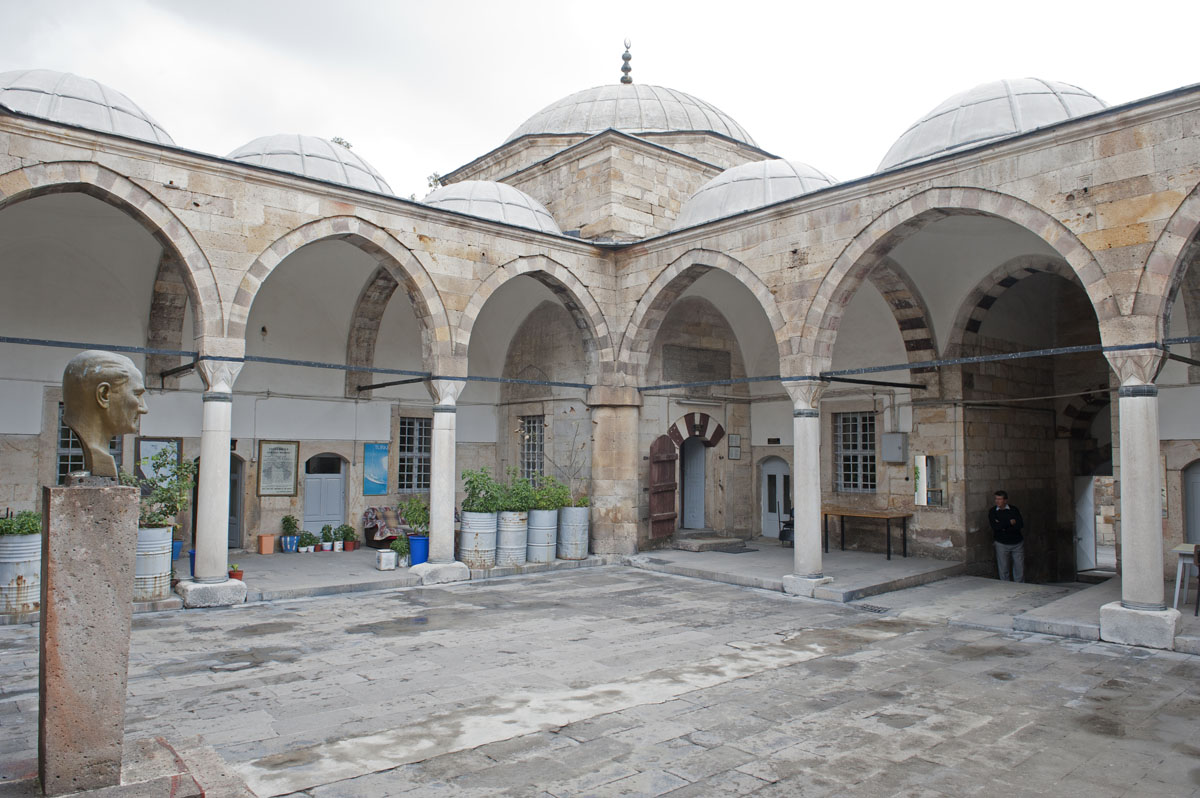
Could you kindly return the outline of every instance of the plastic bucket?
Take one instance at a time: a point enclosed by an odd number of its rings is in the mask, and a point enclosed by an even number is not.
[[[285,535],[280,537],[282,551],[286,553],[296,553],[298,548],[299,535]]]
[[[528,515],[527,560],[531,563],[547,563],[552,561],[555,556],[558,516],[558,510],[531,510]]]
[[[137,539],[133,600],[139,602],[158,601],[166,598],[170,591],[170,580],[172,545],[172,527],[161,527],[159,528],[139,528]]]
[[[528,512],[502,511],[498,515],[496,558],[495,563],[497,567],[523,565],[526,561]]]
[[[480,513],[463,511],[462,515],[459,545],[459,559],[470,568],[477,569],[489,568],[495,565],[496,557],[497,513]]]
[[[564,507],[559,510],[559,518],[557,548],[557,558],[567,560],[579,560],[586,559],[588,555],[588,524],[590,508],[586,507]]]
[[[42,534],[0,536],[0,613],[17,613],[36,612],[40,605],[40,574],[42,543]]]
[[[428,562],[429,546],[429,540],[428,536],[409,536],[410,554],[410,562],[412,566],[417,564]]]
[[[172,561],[177,560],[181,557],[183,542],[181,539],[177,541],[172,541]]]

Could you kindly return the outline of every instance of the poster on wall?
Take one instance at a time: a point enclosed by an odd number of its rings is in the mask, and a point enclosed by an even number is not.
[[[298,441],[272,441],[260,440],[258,454],[258,496],[297,496]]]
[[[388,443],[364,443],[363,447],[363,495],[367,496],[384,495],[388,493]]]

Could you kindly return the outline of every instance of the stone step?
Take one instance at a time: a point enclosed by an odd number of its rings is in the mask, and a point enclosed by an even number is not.
[[[673,548],[678,550],[695,552],[714,551],[739,551],[745,548],[745,541],[739,538],[733,538],[709,535],[702,535],[693,534],[684,536],[677,536],[674,541]]]
[[[1095,584],[1099,584],[1115,576],[1115,572],[1104,570],[1090,570],[1078,572],[1076,577],[1076,581],[1084,583]]]

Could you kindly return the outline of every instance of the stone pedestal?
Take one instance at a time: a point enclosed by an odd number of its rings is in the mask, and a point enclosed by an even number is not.
[[[470,568],[462,562],[441,563],[427,562],[413,566],[409,569],[411,574],[420,576],[422,585],[441,584],[469,580],[471,576]]]
[[[803,577],[792,574],[784,576],[782,580],[782,589],[786,594],[813,598],[816,588],[833,581],[831,577],[823,577],[813,578]]]
[[[45,795],[60,795],[120,784],[137,535],[138,493],[136,487],[105,487],[47,487],[43,489],[43,535],[39,681],[39,774]]]
[[[1174,651],[1174,642],[1181,626],[1181,612],[1171,608],[1159,610],[1143,610],[1128,608],[1118,601],[1102,605],[1100,613],[1100,638],[1105,641]]]
[[[243,580],[227,579],[221,582],[180,581],[175,590],[182,600],[185,607],[190,608],[229,606],[244,603],[247,595],[247,588]]]

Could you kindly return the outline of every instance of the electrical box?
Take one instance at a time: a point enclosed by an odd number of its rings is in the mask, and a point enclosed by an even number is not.
[[[882,433],[879,438],[880,444],[879,456],[882,461],[889,463],[908,463],[908,433],[891,432],[891,433]]]

